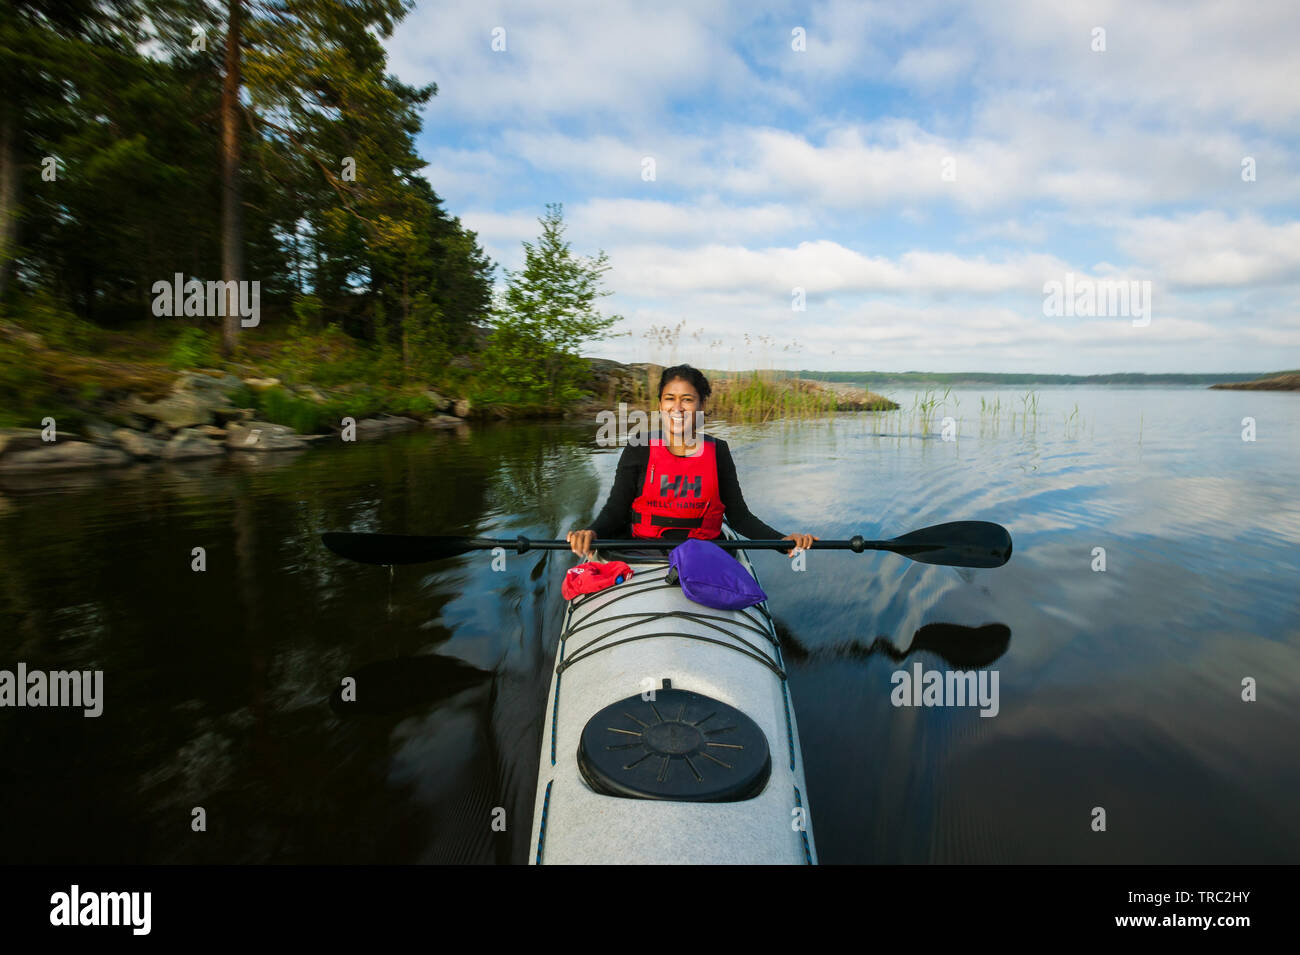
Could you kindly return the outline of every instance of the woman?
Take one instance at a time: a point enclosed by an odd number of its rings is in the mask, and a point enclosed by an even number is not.
[[[794,541],[794,548],[784,553],[791,557],[820,538],[809,534],[782,534],[753,515],[745,504],[737,478],[735,466],[726,441],[699,433],[694,424],[700,420],[711,388],[704,374],[687,364],[664,369],[659,386],[659,414],[666,430],[652,434],[649,445],[624,447],[610,496],[590,528],[568,532],[566,539],[575,555],[590,559],[594,539],[637,538],[719,538],[724,515],[735,532],[751,539],[777,539]]]

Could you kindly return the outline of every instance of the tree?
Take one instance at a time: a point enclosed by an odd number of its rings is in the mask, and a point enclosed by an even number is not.
[[[604,316],[594,307],[598,299],[613,293],[602,288],[603,275],[610,267],[606,253],[600,250],[594,259],[575,255],[564,236],[562,204],[549,204],[539,221],[542,231],[536,244],[524,241],[525,261],[521,271],[507,271],[508,285],[493,313],[488,365],[528,400],[544,402],[549,408],[578,396],[577,382],[583,368],[578,349],[585,344],[606,338],[608,331],[622,316]]]
[[[441,376],[452,356],[468,350],[491,308],[492,266],[471,231],[443,209],[413,143],[436,85],[411,87],[389,74],[383,42],[411,6],[410,0],[6,0],[0,7],[0,296],[16,301],[43,291],[101,327],[153,319],[153,284],[179,273],[191,278],[259,281],[264,318],[277,318],[309,294],[320,322],[403,351],[403,372],[416,379]],[[227,353],[236,345],[239,321],[229,308],[222,336]],[[44,179],[44,166],[57,159],[57,178]]]
[[[233,291],[244,278],[242,202],[240,183],[240,149],[242,113],[239,106],[240,88],[242,0],[228,0],[228,26],[225,40],[224,69],[220,109],[221,140],[220,155],[222,196],[221,221],[222,277],[227,291],[222,334],[222,350],[227,357],[235,353],[240,325],[238,296]]]
[[[6,296],[22,253],[20,224],[26,219],[24,181],[37,177],[48,154],[40,148],[51,138],[65,133],[71,125],[87,125],[87,120],[76,123],[79,96],[69,91],[75,86],[67,77],[77,76],[93,63],[97,53],[116,60],[130,51],[135,25],[145,8],[133,0],[18,0],[0,5],[0,163],[0,299]],[[99,111],[91,109],[91,118]]]

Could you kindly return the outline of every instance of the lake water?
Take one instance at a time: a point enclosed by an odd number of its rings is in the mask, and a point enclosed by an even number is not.
[[[1016,551],[1005,568],[975,571],[923,565],[887,553],[811,552],[801,573],[776,552],[752,555],[786,642],[817,845],[823,862],[1300,862],[1300,606],[1295,579],[1300,568],[1300,395],[1182,388],[1039,388],[1037,415],[1023,416],[1022,391],[956,391],[929,422],[911,412],[912,392],[894,394],[904,412],[710,428],[731,443],[749,507],[772,526],[832,538],[889,537],[948,520],[995,520],[1011,531]],[[562,609],[560,579],[576,558],[559,551],[514,556],[495,574],[487,553],[389,570],[340,561],[319,543],[324,530],[553,538],[590,520],[608,492],[619,451],[596,447],[590,424],[512,424],[262,457],[97,473],[0,478],[0,668],[103,670],[103,715],[92,719],[72,709],[0,709],[0,862],[526,862],[543,713]],[[977,664],[998,675],[998,713],[984,718],[977,707],[895,707],[893,675]],[[392,660],[379,713],[337,715],[328,699],[345,675]],[[956,441],[940,437],[943,415],[955,418]],[[192,570],[195,547],[205,548],[206,571]]]

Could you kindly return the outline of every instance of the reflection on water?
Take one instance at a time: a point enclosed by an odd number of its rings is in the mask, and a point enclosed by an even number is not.
[[[1300,403],[1293,395],[1180,389],[1044,389],[1037,421],[979,418],[980,394],[960,392],[959,441],[945,442],[905,415],[714,428],[732,444],[748,504],[768,524],[832,537],[888,537],[953,519],[1001,522],[1016,539],[1012,562],[997,571],[933,567],[881,553],[809,552],[804,573],[777,553],[752,555],[786,641],[820,854],[824,861],[1153,862],[1295,861],[1300,852],[1300,818],[1293,807],[1300,766],[1300,614],[1296,596]],[[552,551],[510,556],[499,573],[486,553],[393,570],[345,563],[324,549],[318,535],[329,530],[549,538],[586,523],[604,500],[619,452],[593,447],[591,426],[525,424],[410,436],[295,455],[0,479],[0,668],[103,669],[106,701],[100,718],[54,709],[0,710],[2,862],[521,862],[526,859],[542,716],[561,610],[559,584],[573,557]],[[891,674],[918,661],[926,668],[981,667],[997,670],[1002,701],[994,719],[968,708],[891,706]],[[360,694],[353,712],[338,698],[349,675]],[[1108,832],[1090,830],[1092,807],[1107,808]],[[1255,418],[1257,441],[1241,441],[1242,418]],[[194,808],[206,811],[207,832],[191,831]],[[1258,681],[1256,702],[1241,701],[1245,679]]]

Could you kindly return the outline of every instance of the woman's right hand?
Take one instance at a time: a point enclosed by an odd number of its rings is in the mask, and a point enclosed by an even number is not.
[[[583,529],[569,532],[565,538],[575,554],[587,560],[594,555],[591,546],[596,536],[595,530]]]

